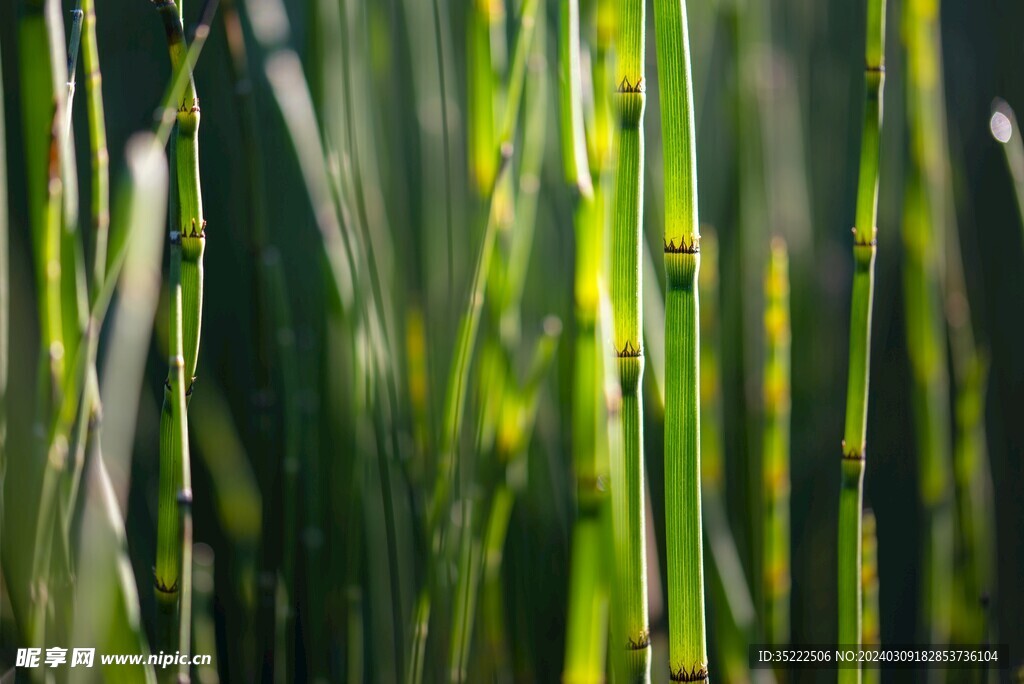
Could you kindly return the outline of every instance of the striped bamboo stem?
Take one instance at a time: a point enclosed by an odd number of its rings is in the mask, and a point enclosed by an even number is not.
[[[685,1],[659,0],[654,3],[657,52],[661,88],[662,132],[664,152],[665,200],[664,252],[666,279],[665,475],[668,571],[669,670],[672,681],[703,681],[708,679],[700,473],[699,321],[698,280],[700,262],[694,110],[689,38]]]
[[[612,449],[610,464],[612,495],[613,533],[616,562],[616,576],[612,634],[613,659],[620,673],[619,680],[625,682],[647,682],[650,678],[651,657],[646,568],[645,486],[644,482],[642,380],[643,375],[641,250],[642,242],[644,141],[642,123],[645,104],[644,58],[645,14],[643,0],[620,0],[616,47],[617,53],[614,103],[618,119],[618,138],[615,193],[613,214],[610,293],[613,316],[613,339],[621,396],[617,417],[622,433],[622,449]]]

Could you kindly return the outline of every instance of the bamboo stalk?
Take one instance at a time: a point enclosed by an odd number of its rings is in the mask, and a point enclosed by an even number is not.
[[[946,150],[945,104],[941,83],[942,65],[937,4],[909,3],[904,8],[904,34],[907,50],[907,104],[910,151],[904,196],[903,240],[905,257],[904,280],[907,345],[911,370],[920,496],[926,528],[923,547],[922,626],[928,642],[949,643],[953,620],[955,523],[953,509],[953,481],[950,436],[949,383],[942,301],[945,277],[941,248],[946,231],[949,186]]]
[[[623,682],[649,682],[651,657],[646,574],[646,537],[641,384],[644,366],[642,347],[642,284],[640,263],[643,207],[643,115],[645,103],[644,62],[644,3],[640,0],[620,0],[618,18],[615,108],[618,116],[618,150],[612,232],[611,277],[611,300],[614,319],[612,339],[616,355],[621,398],[618,411],[622,434],[622,450],[614,449],[611,458],[611,477],[614,545],[616,560],[615,609],[612,628],[613,658]]]
[[[93,298],[96,290],[105,278],[107,262],[107,248],[109,229],[109,158],[106,135],[106,124],[102,93],[102,80],[96,31],[95,0],[81,0],[81,10],[83,14],[82,56],[85,73],[86,101],[88,118],[91,158],[91,216],[94,252],[92,274]]]
[[[560,93],[561,138],[563,167],[567,183],[577,189],[580,194],[586,196],[593,193],[584,130],[580,54],[579,0],[561,0],[560,5],[559,47]]]
[[[498,161],[493,152],[497,144],[496,140],[494,104],[495,96],[495,76],[492,63],[491,46],[491,15],[499,4],[488,0],[471,0],[467,5],[467,56],[468,78],[467,90],[468,110],[468,145],[470,177],[477,192],[484,197],[488,194],[498,174]]]
[[[709,553],[708,560],[710,601],[716,608],[711,613],[715,658],[724,680],[730,682],[748,682],[751,678],[748,666],[748,645],[753,640],[756,616],[753,599],[745,575],[734,536],[729,526],[725,498],[725,471],[722,420],[722,376],[719,333],[720,323],[718,259],[717,237],[711,228],[704,228],[701,237],[701,266],[698,282],[701,294],[700,322],[701,469],[702,517]]]
[[[882,100],[884,81],[885,0],[870,0],[868,4],[865,77],[867,92],[865,102],[853,251],[855,269],[851,308],[850,341],[846,418],[842,450],[842,455],[838,549],[839,643],[854,646],[860,644],[862,611],[861,552],[862,535],[861,526],[867,412],[869,387],[871,314],[874,283],[880,128],[882,120]],[[861,670],[859,664],[854,668],[840,669],[839,682],[861,682]]]
[[[169,652],[175,642],[182,653],[190,652],[191,609],[191,590],[192,496],[186,408],[186,397],[191,394],[197,362],[202,312],[205,235],[198,158],[199,103],[191,73],[180,8],[173,0],[155,0],[154,5],[164,25],[173,73],[188,70],[185,90],[178,105],[172,154],[176,195],[171,204],[170,330],[171,334],[170,370],[166,381],[160,431],[160,487],[155,585],[160,623],[157,630],[157,646]],[[187,682],[189,676],[186,665],[178,675]]]
[[[767,643],[782,645],[789,642],[790,624],[790,497],[790,330],[788,254],[785,242],[780,238],[774,238],[772,245],[765,287],[765,335],[766,347],[764,377],[763,489],[764,515],[762,566],[764,587],[763,624]]]
[[[45,461],[32,556],[31,613],[28,626],[31,643],[42,646],[46,631],[46,613],[51,602],[50,563],[60,475],[64,468],[68,450],[66,434],[59,431],[66,367],[64,343],[61,256],[65,136],[63,130],[67,82],[64,30],[59,3],[50,0],[29,2],[22,17],[19,35],[23,83],[27,83],[22,97],[30,215],[35,256],[41,340],[37,420],[36,433],[44,436],[40,446]]]
[[[612,135],[609,117],[594,122],[589,132],[584,129],[578,0],[566,0],[561,3],[561,25],[559,31],[560,95],[562,126],[562,157],[566,180],[577,201],[574,214],[576,253],[574,292],[576,323],[572,410],[572,458],[576,487],[577,515],[572,534],[571,560],[565,658],[562,678],[565,684],[597,684],[604,681],[607,643],[608,583],[601,562],[608,539],[606,527],[608,470],[606,432],[603,425],[604,399],[603,361],[598,354],[599,287],[606,251],[606,206],[608,190],[607,155],[600,159],[588,159],[588,140]],[[606,111],[608,98],[603,91],[596,91],[594,108]],[[600,63],[608,60],[603,54],[595,56]],[[594,67],[602,74],[604,65]]]
[[[862,643],[866,647],[879,647],[881,643],[880,636],[879,580],[878,575],[876,521],[874,514],[869,508],[863,511],[862,532],[862,573],[861,577],[863,597]],[[863,670],[863,680],[865,684],[878,684],[880,680],[880,669],[877,664],[869,664]]]
[[[661,100],[665,185],[664,254],[666,275],[665,473],[668,565],[669,671],[673,681],[702,681],[708,678],[704,591],[700,477],[699,312],[697,280],[700,266],[694,109],[689,40],[685,2],[661,0],[654,3]]]

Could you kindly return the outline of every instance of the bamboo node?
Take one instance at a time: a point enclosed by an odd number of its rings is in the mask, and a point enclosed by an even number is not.
[[[863,449],[856,450],[848,448],[845,438],[842,442],[843,459],[846,460],[859,461],[863,461],[865,457]]]
[[[628,650],[643,650],[649,647],[651,643],[649,630],[643,630],[636,640],[631,637],[626,638],[628,642],[627,646]]]
[[[688,244],[685,237],[680,237],[678,245],[676,243],[674,238],[664,242],[664,252],[670,254],[698,254],[700,251],[700,239],[699,235],[693,235]]]
[[[871,230],[871,240],[864,240],[862,236],[864,234],[855,227],[854,226],[851,230],[854,236],[854,247],[877,247],[877,227],[873,227]]]
[[[646,86],[643,77],[639,77],[635,84],[631,83],[628,78],[624,76],[622,80],[617,87],[617,92],[622,93],[644,93],[646,90]]]
[[[705,665],[696,666],[688,672],[682,669],[670,673],[670,680],[676,682],[699,682],[708,680],[708,671]]]
[[[183,488],[178,493],[176,499],[179,506],[191,506],[193,502],[193,497],[191,488]]]
[[[627,340],[624,346],[621,350],[616,349],[616,351],[618,358],[638,358],[642,356],[642,349],[640,345],[634,347],[631,342]]]
[[[161,578],[154,576],[154,585],[157,591],[163,594],[170,595],[176,595],[178,592],[178,585],[176,580],[170,587],[166,585],[159,579]]]

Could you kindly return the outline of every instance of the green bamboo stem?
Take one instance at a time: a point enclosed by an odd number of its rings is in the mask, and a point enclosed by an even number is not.
[[[580,17],[579,0],[561,0],[560,5],[559,47],[560,99],[561,137],[563,167],[567,183],[584,196],[591,194],[592,186],[584,132],[583,105],[580,60]]]
[[[96,297],[96,290],[105,279],[109,225],[109,157],[107,145],[105,116],[102,94],[102,80],[96,31],[95,0],[81,0],[81,10],[83,14],[82,39],[82,52],[91,155],[91,216],[94,252],[94,261],[92,271],[92,297]]]
[[[647,682],[650,677],[650,640],[647,597],[642,408],[641,383],[644,365],[642,349],[642,285],[640,264],[641,254],[643,179],[644,45],[644,3],[639,0],[623,0],[619,3],[615,103],[618,116],[618,159],[612,229],[611,298],[614,319],[612,339],[616,354],[621,400],[618,410],[622,433],[622,450],[615,449],[611,459],[613,534],[616,561],[615,610],[612,630],[613,656],[623,682]]]
[[[79,236],[78,224],[79,202],[77,167],[72,120],[74,95],[76,91],[76,74],[83,29],[84,13],[79,9],[71,10],[71,23],[67,49],[67,78],[61,135],[61,175],[63,214],[60,237],[61,287],[64,347],[64,355],[70,359],[74,358],[85,327],[89,304],[84,264],[83,246]],[[62,487],[73,495],[77,489],[84,449],[84,443],[73,443],[70,468],[73,476],[62,483]],[[79,429],[84,439],[85,429]]]
[[[862,642],[865,647],[880,647],[879,580],[878,576],[876,522],[874,514],[870,509],[865,509],[863,513],[862,528],[862,581],[863,601]],[[877,664],[866,665],[863,671],[863,680],[865,684],[878,684],[880,680],[880,670]]]
[[[709,593],[717,610],[711,611],[715,641],[715,661],[725,681],[745,682],[751,679],[748,664],[748,645],[753,639],[756,615],[752,595],[745,576],[735,539],[730,528],[725,503],[725,472],[722,417],[722,376],[719,333],[720,321],[719,297],[718,250],[716,233],[705,226],[701,236],[701,267],[697,282],[701,293],[700,322],[701,471],[702,517],[708,547]]]
[[[941,83],[942,65],[937,4],[911,3],[904,7],[904,36],[907,48],[907,72],[910,154],[904,198],[903,236],[905,257],[904,280],[907,344],[911,370],[920,494],[926,528],[923,550],[923,628],[930,643],[949,643],[953,621],[954,547],[953,482],[950,436],[949,384],[942,300],[945,278],[941,249],[946,231],[949,186],[945,123],[945,104]]]
[[[64,134],[63,130],[67,80],[64,32],[59,3],[50,0],[29,3],[21,20],[19,42],[21,47],[23,83],[31,83],[22,96],[28,178],[29,205],[37,279],[41,340],[39,381],[40,387],[37,431],[45,436],[40,448],[45,461],[32,556],[32,604],[28,627],[31,644],[43,645],[46,629],[46,614],[50,601],[50,562],[60,474],[64,468],[67,456],[67,439],[57,432],[63,396],[66,366],[63,327],[61,272],[61,246],[63,218]]]
[[[470,174],[474,187],[479,194],[485,196],[493,185],[498,173],[498,163],[493,151],[496,147],[495,115],[494,111],[495,81],[491,51],[491,14],[496,3],[486,0],[472,0],[468,4],[466,27],[467,25],[468,105],[468,148]]]
[[[169,371],[164,390],[164,399],[160,425],[160,468],[157,547],[154,576],[158,611],[157,649],[169,651],[177,641],[180,592],[180,578],[182,558],[182,523],[177,498],[183,488],[182,473],[183,451],[188,448],[186,415],[179,405],[177,394],[181,394],[184,403],[184,356],[180,353],[183,348],[181,337],[182,326],[181,245],[180,235],[174,230],[170,245],[170,344]]]
[[[160,432],[160,485],[155,585],[160,623],[158,627],[158,646],[169,652],[175,642],[182,653],[190,651],[191,607],[191,512],[192,498],[186,409],[186,396],[191,394],[197,361],[201,323],[205,234],[199,174],[198,148],[199,106],[191,71],[179,7],[171,0],[157,0],[154,4],[163,22],[174,75],[187,69],[187,81],[177,112],[173,151],[176,197],[172,202],[171,221],[171,348],[170,367],[165,389]],[[188,671],[185,667],[179,677],[188,680]]]
[[[575,300],[577,325],[574,361],[573,426],[573,468],[576,481],[578,515],[573,534],[571,558],[569,608],[563,681],[567,684],[581,684],[604,681],[607,608],[606,583],[600,571],[603,546],[606,542],[603,519],[607,501],[607,458],[606,447],[600,433],[604,430],[602,416],[604,409],[602,363],[598,353],[597,323],[600,273],[602,262],[604,221],[602,208],[605,189],[598,187],[594,200],[582,199],[576,209],[576,267]]]
[[[957,608],[960,618],[955,625],[957,640],[965,643],[982,642],[990,638],[991,618],[987,613],[985,603],[992,601],[995,590],[995,517],[992,478],[985,439],[984,420],[988,365],[985,357],[974,357],[963,371],[955,402],[955,418],[957,435],[954,447],[954,473],[956,485],[957,527],[957,569],[961,603]]]
[[[609,445],[605,417],[605,357],[599,323],[601,290],[608,254],[608,208],[611,182],[609,144],[615,132],[610,112],[612,97],[604,91],[595,88],[593,106],[587,113],[588,127],[583,127],[578,1],[570,0],[562,4],[563,22],[560,31],[560,53],[563,130],[570,130],[573,145],[563,144],[562,152],[567,181],[579,196],[574,215],[576,250],[574,292],[576,327],[572,421],[573,468],[576,484],[577,517],[572,535],[568,617],[563,678],[564,684],[599,684],[605,681],[609,609],[609,574],[605,568],[609,538]],[[611,31],[598,28],[593,55],[591,81],[603,85],[609,83]],[[610,1],[601,0],[595,9],[595,24],[609,11]]]
[[[685,2],[661,0],[654,3],[657,52],[661,87],[662,130],[665,183],[665,214],[664,237],[666,284],[665,472],[668,570],[669,672],[673,681],[700,681],[708,679],[705,621],[700,478],[700,444],[698,275],[700,266],[694,110],[689,41]]]
[[[865,79],[867,92],[865,102],[853,251],[854,261],[854,276],[851,311],[846,420],[843,440],[838,541],[839,549],[838,586],[839,644],[860,645],[862,612],[861,551],[862,536],[861,523],[870,359],[871,314],[874,283],[880,128],[882,119],[882,100],[884,77],[885,0],[870,0],[867,9],[867,26]],[[861,682],[861,670],[859,666],[839,670],[839,682]]]
[[[104,289],[109,223],[109,182],[108,157],[102,99],[101,78],[95,27],[96,16],[92,0],[80,0],[78,9],[73,12],[74,22],[69,45],[68,69],[69,73],[66,125],[66,140],[71,143],[71,112],[75,86],[78,45],[80,40],[84,61],[92,172],[92,227],[94,235],[95,258],[91,281],[87,287],[83,263],[82,246],[75,234],[65,229],[63,255],[75,272],[75,279],[65,279],[65,283],[74,286],[73,300],[78,302],[82,344],[87,345],[87,376],[77,418],[78,435],[74,442],[70,477],[65,484],[64,503],[65,507],[64,534],[69,534],[84,462],[87,429],[90,423],[100,419],[99,387],[96,369],[96,355],[100,323],[87,315],[96,305]],[[72,358],[77,350],[70,345],[66,351]]]
[[[181,235],[183,316],[183,349],[186,377],[191,391],[196,369],[201,328],[203,293],[203,256],[205,248],[205,227],[199,169],[198,134],[200,122],[200,107],[190,68],[184,93],[178,105],[174,137],[176,166],[176,184],[178,195],[178,224],[175,228]],[[172,66],[175,73],[187,64],[188,46],[186,42],[179,8],[173,0],[155,0],[154,4],[163,22]]]
[[[789,642],[790,624],[790,513],[789,509],[790,475],[790,331],[788,258],[786,244],[781,238],[775,238],[772,243],[765,288],[765,335],[766,347],[764,377],[763,486],[764,519],[762,564],[764,605],[762,620],[766,642],[780,646]]]

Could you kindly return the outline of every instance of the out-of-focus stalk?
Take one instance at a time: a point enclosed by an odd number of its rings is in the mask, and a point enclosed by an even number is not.
[[[766,642],[780,646],[789,642],[790,624],[790,452],[790,347],[789,272],[786,243],[780,238],[775,238],[772,243],[765,286],[765,340],[764,397],[763,462],[762,466],[764,518],[762,566],[763,572],[763,622]]]
[[[863,596],[862,643],[865,648],[880,646],[879,580],[878,575],[876,521],[874,514],[869,508],[863,511],[862,532],[862,572],[861,576]],[[878,684],[880,680],[880,670],[877,664],[866,665],[863,671],[863,684]]]
[[[921,502],[924,514],[922,626],[926,640],[932,643],[949,643],[953,621],[954,576],[954,511],[946,337],[942,301],[945,279],[943,251],[949,190],[938,3],[917,1],[903,5],[903,31],[907,54],[907,108],[910,149],[905,182],[903,227],[905,314],[908,355],[910,361]]]

